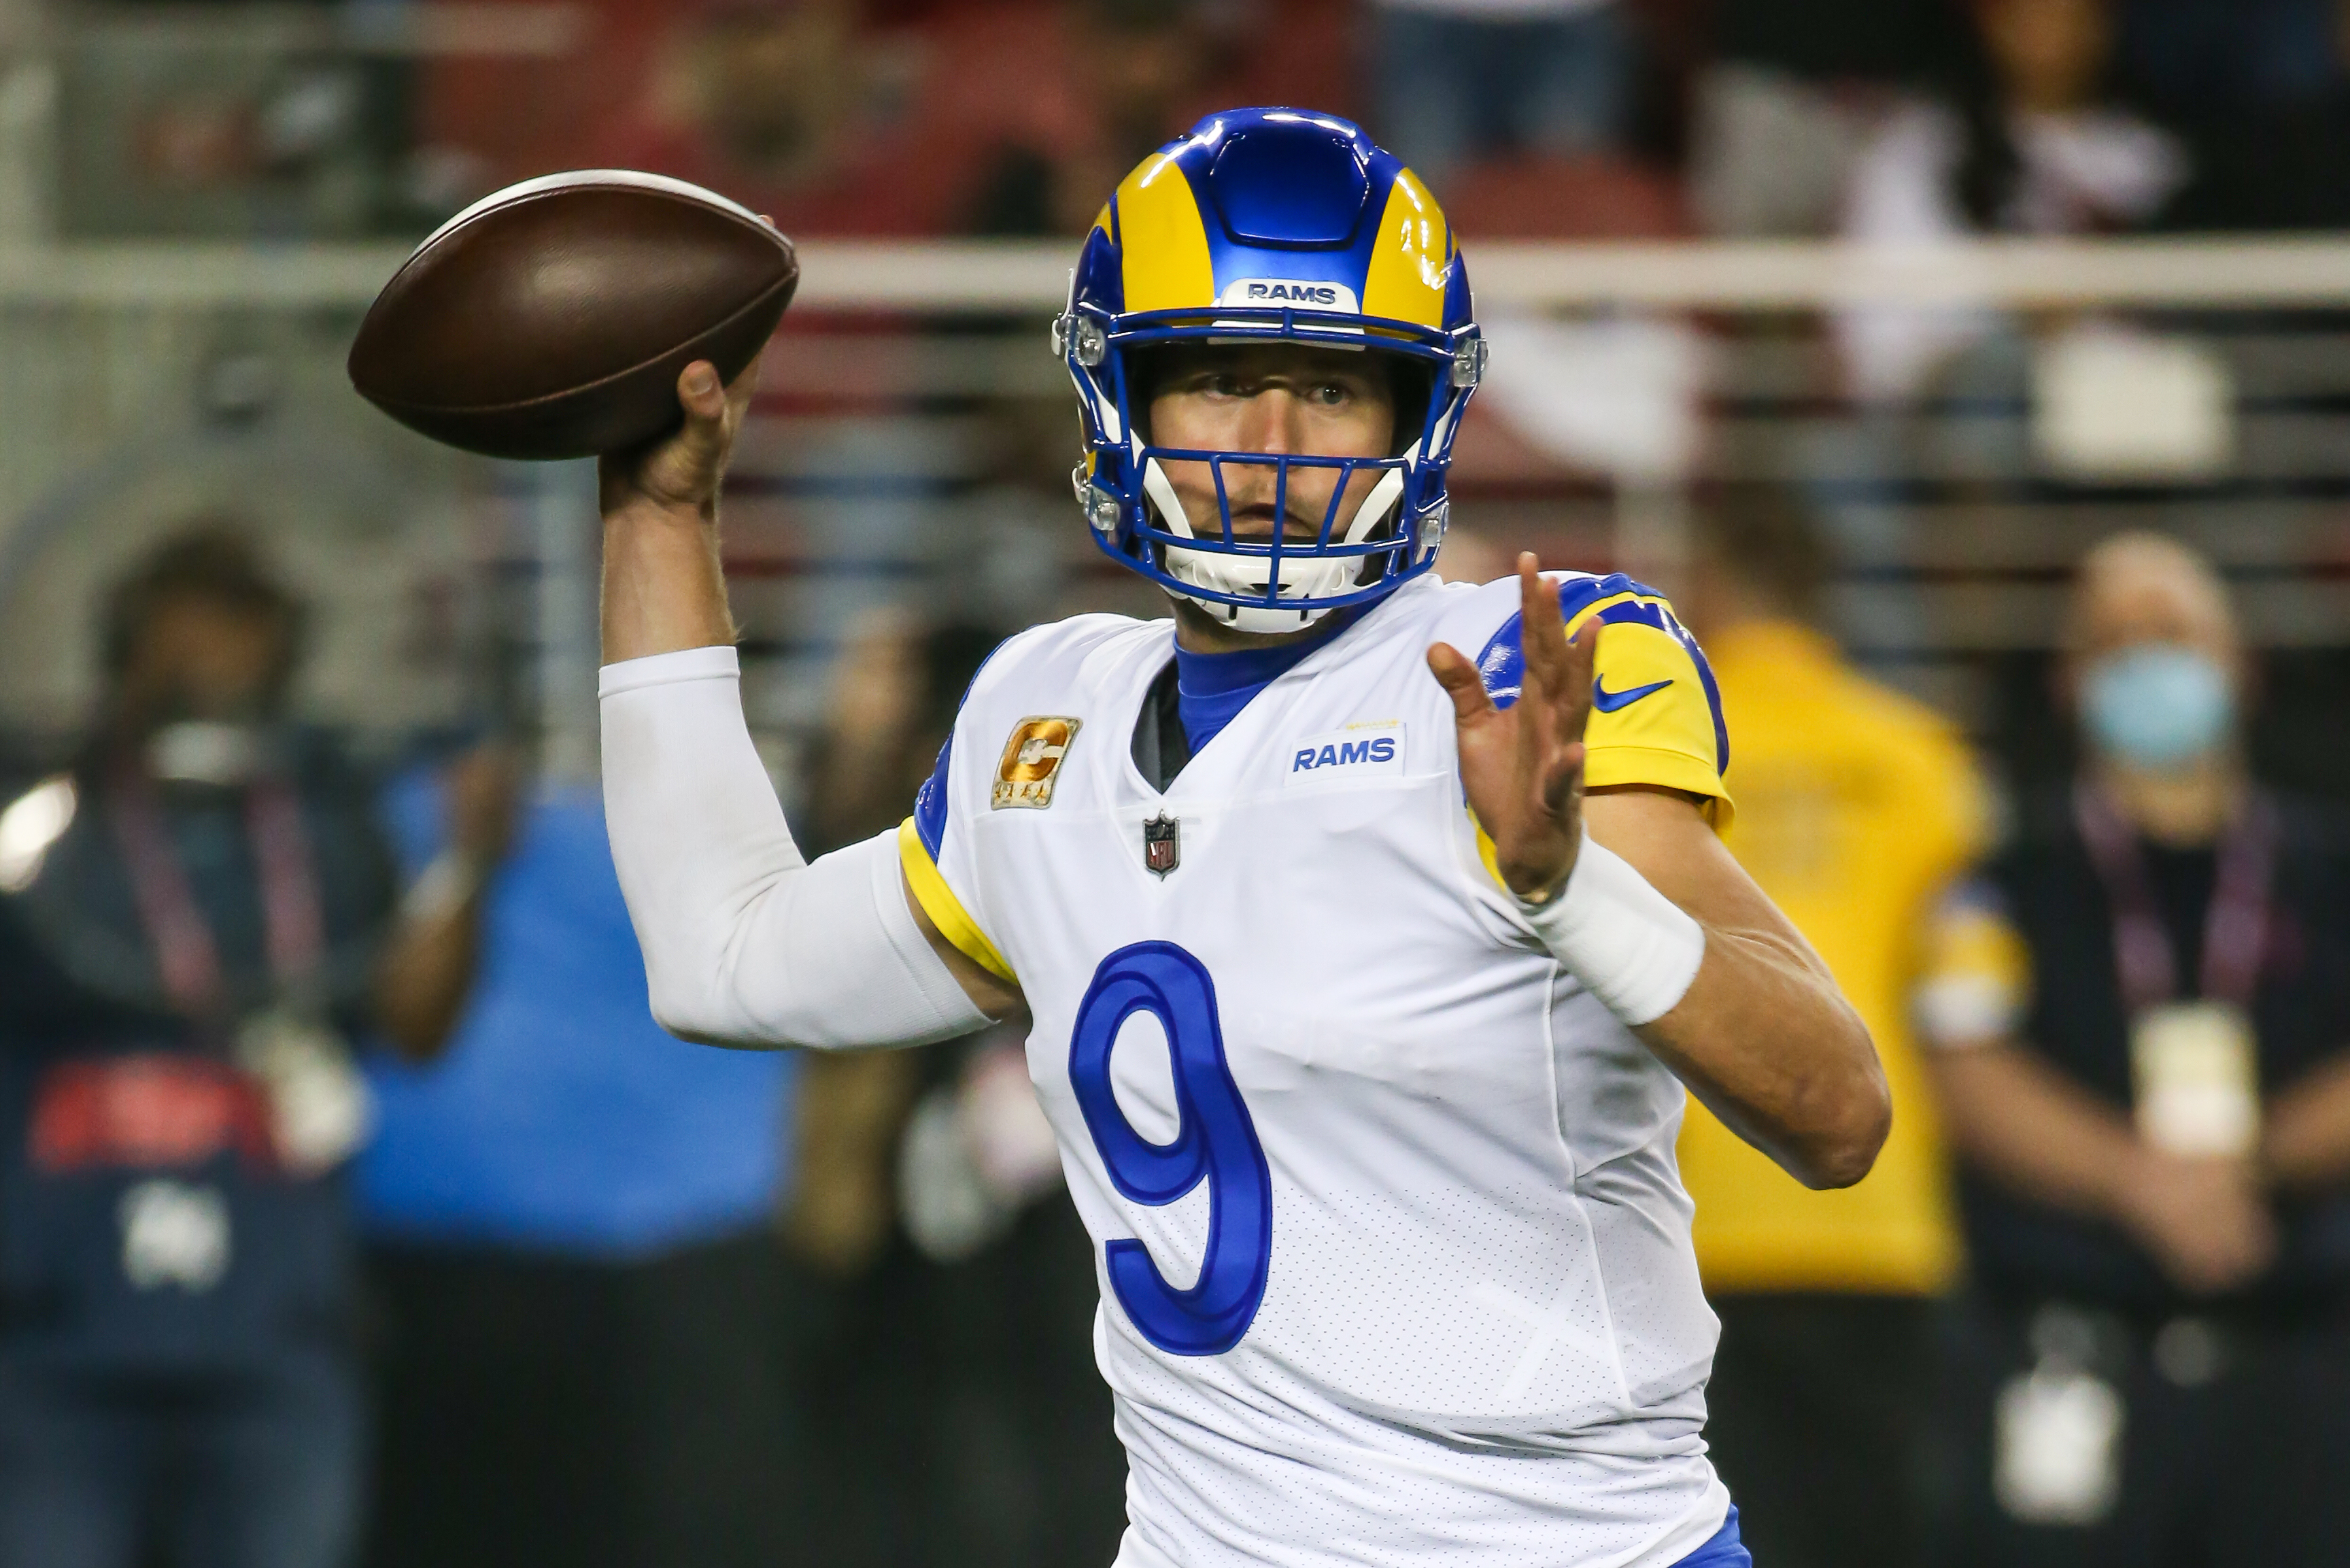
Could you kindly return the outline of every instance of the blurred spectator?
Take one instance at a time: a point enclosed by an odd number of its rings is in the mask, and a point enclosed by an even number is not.
[[[1509,153],[1584,154],[1615,151],[1624,136],[1634,74],[1632,39],[1617,0],[1377,0],[1378,136],[1432,183],[1477,159]]]
[[[604,162],[697,180],[771,214],[786,233],[896,235],[1081,232],[1126,167],[1205,113],[1235,102],[1297,101],[1347,111],[1355,0],[1287,0],[1278,7],[1209,0],[695,0],[655,7],[620,0],[577,0],[586,44],[518,98],[511,73],[456,60],[436,62],[419,96],[418,137],[442,163],[469,166],[483,188],[556,168]],[[487,0],[486,12],[535,6],[537,0]]]
[[[2207,562],[2162,536],[2126,534],[2085,558],[2064,631],[2063,684],[2085,745],[2077,779],[2022,804],[2012,839],[1942,912],[1918,1008],[1951,1138],[1963,1158],[1961,1199],[1974,1279],[1954,1339],[1952,1407],[1962,1453],[1959,1516],[1947,1538],[1952,1562],[2102,1565],[2179,1562],[2307,1566],[2339,1562],[2350,1513],[2350,825],[2336,809],[2278,796],[2248,777],[2241,745],[2251,674],[2223,586]]]
[[[1884,1568],[1921,1561],[1922,1495],[1932,1377],[1931,1303],[1955,1275],[1959,1252],[1943,1149],[1906,1011],[1920,958],[1917,938],[1935,899],[1981,848],[1982,812],[1970,757],[1950,725],[1927,709],[1853,672],[1818,626],[1828,558],[1819,531],[1792,502],[1775,496],[1731,497],[1701,515],[1688,608],[1712,661],[1736,749],[1737,815],[1724,842],[1818,950],[1875,1037],[1894,1099],[1894,1130],[1867,1180],[1843,1191],[1806,1191],[1692,1100],[1679,1148],[1683,1179],[1696,1204],[1695,1240],[1708,1295],[1723,1324],[1708,1395],[1708,1440],[1758,1563]]]
[[[614,16],[605,54],[625,44],[626,61],[604,61],[608,79],[625,63],[629,78],[611,82],[616,109],[566,130],[562,147],[536,153],[544,160],[585,152],[591,161],[670,174],[715,188],[771,215],[784,231],[898,235],[949,230],[999,140],[1030,112],[1007,92],[1015,50],[1043,58],[1055,18],[1051,6],[1034,4],[1005,8],[989,36],[963,40],[973,51],[959,60],[927,47],[915,36],[869,28],[856,0],[714,0],[648,16]],[[1066,93],[1048,87],[1036,109],[1049,121]]]
[[[899,611],[870,610],[858,621],[836,661],[825,724],[813,762],[805,823],[810,857],[895,829],[930,766],[926,741],[944,734],[962,690],[997,639],[975,628],[936,638],[941,658],[958,669],[934,683],[922,640]],[[800,1132],[795,1146],[800,1169],[786,1215],[786,1232],[802,1256],[833,1279],[854,1279],[870,1269],[891,1238],[896,1209],[891,1170],[894,1147],[921,1070],[919,1053],[810,1053],[797,1112]],[[943,724],[934,710],[947,706]]]
[[[58,124],[56,217],[65,233],[82,238],[158,235],[330,240],[401,230],[435,214],[418,210],[410,190],[408,115],[415,63],[394,49],[352,49],[363,33],[380,42],[399,39],[400,22],[369,1],[316,5],[317,30],[306,39],[299,25],[266,36],[255,31],[243,6],[179,2],[166,24],[64,28],[55,38]],[[372,24],[351,15],[372,9]]]
[[[915,1461],[933,1431],[932,1369],[926,1362],[920,1263],[899,1239],[894,1151],[927,1067],[927,1052],[806,1053],[794,1142],[796,1167],[784,1231],[795,1257],[827,1285],[836,1299],[828,1333],[806,1363],[809,1416],[829,1435],[813,1479],[832,1504],[806,1542],[809,1560],[858,1568],[921,1561],[925,1545],[928,1466]],[[813,761],[802,838],[810,857],[896,827],[927,767],[920,739],[941,732],[920,642],[905,618],[892,610],[868,610],[853,628],[835,667],[824,728]],[[966,657],[972,671],[993,639],[974,636],[983,645]],[[962,688],[949,680],[948,718]]]
[[[1145,156],[1222,104],[1202,100],[1215,40],[1200,5],[1174,0],[1072,0],[1064,10],[1063,58],[1087,62],[1073,78],[1077,97],[1069,126],[1076,133],[1048,142],[1016,137],[1005,149],[965,221],[972,233],[1003,235],[1079,234],[1088,229],[1107,195]]]
[[[369,1561],[388,1568],[542,1563],[571,1568],[764,1568],[787,1555],[810,1447],[787,1393],[785,1346],[812,1333],[809,1304],[786,1272],[770,1224],[788,1173],[792,1056],[685,1045],[655,1024],[594,787],[545,784],[526,808],[513,854],[489,887],[480,984],[438,1066],[377,1074],[382,1127],[358,1170],[379,1311],[380,1467]],[[390,798],[400,851],[411,864],[431,859],[449,835],[454,806],[427,780],[408,780]]]
[[[1087,1568],[1114,1557],[1124,1525],[1125,1458],[1110,1429],[1110,1399],[1092,1360],[1090,1323],[1098,1299],[1090,1243],[1062,1190],[1057,1151],[1030,1087],[1019,1027],[1005,1027],[925,1052],[811,1054],[801,1105],[801,1176],[787,1230],[800,1257],[835,1282],[841,1302],[834,1336],[814,1364],[812,1413],[832,1438],[819,1461],[822,1488],[837,1507],[808,1541],[808,1560],[846,1564],[953,1563],[972,1568]],[[924,630],[896,614],[868,617],[841,659],[809,805],[809,854],[895,828],[931,772],[966,688],[1000,639],[993,629],[951,622]]]
[[[914,28],[872,26],[853,0],[797,0],[788,4],[716,4],[684,11],[668,27],[637,101],[596,131],[598,157],[707,183],[772,214],[785,231],[890,234],[1081,231],[1125,167],[1190,123],[1174,100],[1195,84],[1203,41],[1188,5],[1128,0],[1032,0],[946,10]],[[1051,61],[1087,60],[1085,71],[1041,69]]]
[[[1891,107],[1939,83],[1966,79],[1979,56],[1960,6],[1952,0],[1720,0],[1714,14],[1714,59],[1694,83],[1690,160],[1693,203],[1705,227],[1725,235],[1823,235],[1837,229],[1852,171],[1879,118]]]
[[[2093,233],[2138,226],[2152,218],[2186,177],[2183,151],[2172,138],[2112,101],[2107,85],[2112,42],[2111,0],[1975,0],[1972,8],[1990,72],[1986,91],[1963,94],[1954,105],[1912,101],[1878,126],[1856,171],[1842,227],[1849,237],[1871,243],[1926,243],[1971,229],[2043,234]]]
[[[1913,98],[1883,115],[1853,167],[1841,227],[1846,237],[1870,244],[1915,245],[1939,243],[1975,230],[2055,236],[2140,227],[2153,221],[2189,178],[2186,154],[2177,139],[2114,102],[2107,88],[2112,43],[2111,0],[1975,0],[1973,10],[1990,74],[1980,88],[1965,88],[1951,101]],[[1904,397],[1952,354],[1994,325],[1982,312],[1879,309],[1843,311],[1835,324],[1851,380],[1865,399]]]
[[[232,525],[208,523],[161,544],[113,589],[103,625],[104,697],[80,762],[0,814],[0,1563],[122,1568],[156,1561],[238,1568],[339,1568],[356,1534],[364,1420],[352,1355],[348,1224],[339,1167],[369,1128],[368,1099],[347,1042],[373,1029],[416,1057],[437,1050],[472,977],[477,905],[470,867],[497,855],[506,828],[502,775],[494,763],[467,763],[452,786],[464,804],[460,836],[403,899],[367,784],[329,740],[290,722],[286,698],[302,651],[302,610]]]
[[[1843,34],[1830,27],[1831,14],[1854,8],[1849,0],[1812,0],[1792,12],[1732,3],[1722,16],[1724,58],[1700,85],[1693,172],[1698,209],[1711,229],[1728,234],[1835,234],[1873,244],[1927,244],[1975,230],[2064,234],[2141,226],[2153,219],[2187,180],[2188,164],[2178,142],[2118,105],[2112,91],[2113,0],[1969,0],[1969,4],[1871,7]]]

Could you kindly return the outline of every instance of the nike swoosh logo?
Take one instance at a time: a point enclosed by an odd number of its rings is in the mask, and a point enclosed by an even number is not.
[[[1596,678],[1593,686],[1593,706],[1603,714],[1616,712],[1672,684],[1672,680],[1668,679],[1611,693],[1604,688],[1604,678]]]

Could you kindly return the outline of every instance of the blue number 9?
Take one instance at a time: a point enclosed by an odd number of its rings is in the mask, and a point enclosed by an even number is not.
[[[1174,1203],[1205,1179],[1210,1183],[1210,1217],[1204,1259],[1196,1284],[1180,1292],[1168,1284],[1139,1240],[1121,1239],[1106,1243],[1107,1272],[1118,1300],[1139,1332],[1155,1346],[1171,1355],[1206,1355],[1224,1354],[1244,1336],[1262,1302],[1269,1273],[1272,1210],[1269,1169],[1258,1137],[1225,1059],[1212,982],[1201,961],[1172,942],[1148,941],[1121,948],[1101,961],[1079,1008],[1073,1034],[1069,1070],[1076,1099],[1112,1183],[1128,1200],[1153,1207]],[[1168,1144],[1150,1143],[1135,1130],[1118,1105],[1111,1085],[1111,1055],[1122,1025],[1139,1011],[1154,1015],[1167,1034],[1179,1117],[1176,1137]]]

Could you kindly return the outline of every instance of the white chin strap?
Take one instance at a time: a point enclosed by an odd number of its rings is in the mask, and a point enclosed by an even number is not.
[[[1188,585],[1213,593],[1263,597],[1271,575],[1269,560],[1165,545],[1161,563],[1169,575]],[[1278,597],[1283,600],[1336,597],[1354,587],[1365,556],[1284,556]],[[1187,595],[1222,623],[1241,631],[1263,634],[1293,632],[1314,624],[1330,611],[1327,605],[1294,609],[1238,606],[1210,598]],[[1383,473],[1363,502],[1340,542],[1350,545],[1363,543],[1400,502],[1405,471],[1391,468]],[[1187,538],[1199,538],[1158,459],[1150,458],[1143,468],[1143,493],[1170,530]]]

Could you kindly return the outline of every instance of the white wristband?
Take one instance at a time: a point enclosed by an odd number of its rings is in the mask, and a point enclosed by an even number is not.
[[[1586,835],[1566,886],[1544,905],[1519,904],[1522,914],[1552,953],[1622,1022],[1634,1027],[1652,1022],[1677,1006],[1693,981],[1703,959],[1706,940],[1701,925],[1651,885],[1628,863]]]

